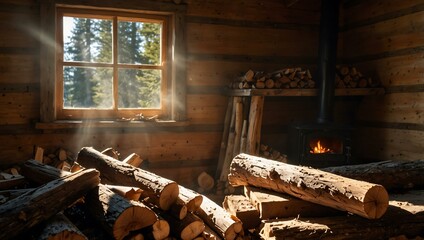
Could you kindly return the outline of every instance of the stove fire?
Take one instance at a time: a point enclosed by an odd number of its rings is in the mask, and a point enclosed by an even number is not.
[[[309,142],[310,151],[309,152],[313,154],[322,154],[326,153],[331,154],[339,154],[343,153],[343,140],[339,138],[335,137],[325,137],[327,138],[323,138],[311,139]]]
[[[331,149],[323,147],[323,145],[322,147],[319,140],[316,145],[316,146],[313,147],[310,151],[310,153],[316,154],[325,153],[331,153],[332,151]]]

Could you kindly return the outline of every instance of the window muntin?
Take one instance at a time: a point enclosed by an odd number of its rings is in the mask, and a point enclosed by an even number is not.
[[[86,11],[78,9],[62,9],[58,10],[58,33],[62,51],[57,51],[57,69],[56,107],[58,119],[107,118],[133,117],[137,114],[143,113],[145,116],[166,114],[167,84],[166,35],[167,21],[163,16],[151,15],[140,16],[140,14],[106,11]]]

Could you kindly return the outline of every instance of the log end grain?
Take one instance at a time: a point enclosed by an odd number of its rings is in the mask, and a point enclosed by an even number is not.
[[[377,219],[383,216],[387,209],[389,204],[389,197],[388,193],[384,187],[380,185],[375,185],[369,189],[364,198],[364,211],[369,219]]]
[[[202,204],[203,198],[201,195],[198,195],[196,196],[189,201],[186,206],[187,206],[187,211],[189,212],[193,212],[200,208],[201,204]]]
[[[177,183],[173,182],[171,182],[164,187],[160,195],[159,200],[159,207],[164,210],[169,210],[174,203],[176,202],[179,195],[179,188]]]
[[[153,224],[152,228],[152,232],[154,239],[164,239],[169,236],[170,232],[170,227],[169,223],[165,220],[161,219],[159,219]]]
[[[201,221],[194,221],[187,226],[181,231],[180,238],[184,240],[190,240],[201,234],[204,230],[205,228],[205,224]]]
[[[113,227],[113,236],[117,239],[123,239],[132,231],[141,229],[154,224],[157,220],[157,217],[155,213],[149,209],[145,207],[138,206],[130,207],[120,214],[120,215],[116,220]]]

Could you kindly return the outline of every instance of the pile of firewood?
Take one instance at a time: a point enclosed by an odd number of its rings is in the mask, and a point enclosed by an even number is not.
[[[393,191],[401,189],[404,193],[408,189],[415,188],[422,189],[424,182],[424,175],[420,174],[424,169],[424,160],[419,161],[397,162],[390,161],[356,165],[325,168],[321,170],[288,164],[246,154],[239,154],[232,161],[228,178],[230,184],[235,187],[244,185],[244,194],[226,196],[223,205],[227,211],[237,216],[243,223],[243,227],[259,234],[262,239],[387,239],[400,236],[404,239],[411,239],[424,234],[424,190],[412,190],[404,194],[391,194],[389,199],[388,190]]]
[[[335,84],[336,88],[372,88],[381,86],[380,82],[370,77],[365,76],[355,67],[347,65],[337,65],[336,67],[336,71]]]
[[[87,211],[91,219],[101,227],[106,236],[98,239],[243,239],[244,234],[241,221],[208,198],[194,191],[179,185],[175,182],[119,160],[108,155],[116,156],[114,152],[109,150],[103,153],[88,147],[84,147],[80,151],[69,171],[65,171],[53,166],[46,165],[36,160],[29,160],[20,166],[19,173],[26,183],[25,188],[17,189],[18,185],[10,186],[2,191],[0,195],[7,199],[0,206],[0,239],[16,239],[16,237],[36,237],[40,239],[96,239],[91,236],[84,235],[88,232],[79,228],[78,224],[71,220],[74,215],[69,213],[69,209],[79,206]]]
[[[257,71],[249,70],[243,74],[230,84],[230,89],[299,89],[316,88],[316,83],[309,69],[298,67],[286,68],[269,73],[262,71]],[[354,66],[346,65],[336,65],[335,88],[371,88],[380,87],[381,83],[375,79],[364,75]]]
[[[230,88],[235,89],[278,89],[301,88],[315,88],[315,83],[309,70],[299,67],[295,68],[286,68],[269,73],[262,71],[257,71],[249,70],[235,81],[231,83]]]

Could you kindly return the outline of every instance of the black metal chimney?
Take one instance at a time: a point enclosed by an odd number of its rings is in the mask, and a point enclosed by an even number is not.
[[[332,121],[333,117],[334,88],[335,82],[335,74],[337,54],[338,25],[339,13],[339,0],[322,0],[321,11],[319,43],[318,66],[317,73],[318,81],[320,84],[319,96],[318,123],[327,123]]]

